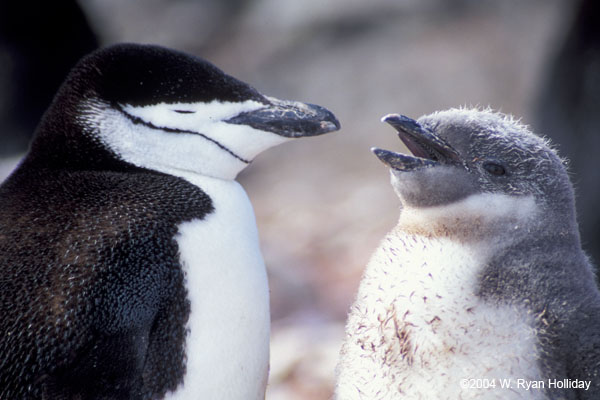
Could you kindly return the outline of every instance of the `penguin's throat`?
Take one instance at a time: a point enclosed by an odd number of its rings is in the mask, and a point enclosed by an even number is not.
[[[446,205],[421,208],[406,206],[402,209],[398,224],[397,229],[405,233],[431,237],[445,237],[455,241],[472,243],[484,241],[488,242],[491,238],[510,237],[518,237],[520,232],[525,232],[539,210],[532,196],[510,196],[502,194],[488,193],[481,193],[469,196],[462,200]]]

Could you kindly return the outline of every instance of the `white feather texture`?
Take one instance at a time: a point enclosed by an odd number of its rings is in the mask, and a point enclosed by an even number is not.
[[[427,236],[452,236],[455,240],[466,241],[473,243],[479,242],[478,251],[488,254],[498,250],[498,246],[504,246],[510,244],[510,236],[505,241],[500,239],[523,227],[536,213],[538,209],[533,196],[513,196],[497,193],[481,193],[472,195],[460,201],[442,206],[422,208],[416,208],[404,206],[399,219],[398,228],[405,232],[415,233]],[[397,177],[392,173],[392,183]]]
[[[509,223],[517,226],[536,214],[536,208],[532,198],[480,193],[448,206],[414,210],[404,208],[398,225],[382,242],[368,264],[347,324],[347,337],[342,350],[336,393],[337,400],[378,399],[498,399],[543,398],[543,392],[499,388],[502,380],[512,379],[513,387],[519,378],[529,382],[541,379],[537,363],[536,336],[532,316],[522,309],[487,303],[477,295],[479,273],[483,270],[488,258],[503,243],[491,241],[485,231],[471,231],[462,235],[452,229],[462,229],[478,223],[482,226]],[[496,384],[495,388],[464,388],[464,379],[475,379]]]
[[[187,327],[189,331],[186,342],[187,365],[183,385],[165,398],[171,400],[221,399],[244,400],[264,399],[269,367],[269,341],[270,321],[268,284],[265,266],[259,247],[258,236],[253,209],[242,187],[235,181],[217,179],[188,174],[180,174],[184,178],[203,189],[212,199],[215,211],[203,220],[193,221],[182,224],[176,237],[185,274],[188,297],[191,303],[191,311]]]

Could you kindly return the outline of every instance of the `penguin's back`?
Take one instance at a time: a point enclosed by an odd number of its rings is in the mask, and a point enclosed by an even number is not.
[[[142,170],[122,171],[92,171],[48,170],[24,167],[16,171],[0,188],[0,265],[2,269],[0,300],[3,317],[0,321],[0,350],[3,355],[0,365],[0,398],[142,398],[163,393],[176,387],[184,375],[185,326],[190,310],[176,243],[173,239],[179,225],[185,221],[204,218],[212,212],[212,201],[202,190],[179,178]]]

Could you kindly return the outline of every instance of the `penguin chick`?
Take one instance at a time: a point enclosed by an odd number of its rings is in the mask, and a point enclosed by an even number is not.
[[[391,182],[402,204],[398,224],[383,240],[367,265],[355,302],[351,308],[337,372],[336,398],[340,400],[361,399],[590,399],[600,397],[600,298],[590,262],[582,250],[576,220],[573,191],[562,161],[548,144],[511,117],[486,110],[453,109],[425,116],[416,121],[400,115],[388,115],[382,119],[394,127],[413,156],[375,148],[373,152],[391,171]]]
[[[297,137],[320,135],[340,128],[333,114],[319,106],[267,97],[200,58],[152,45],[122,44],[99,50],[80,60],[68,76],[39,124],[27,157],[0,188],[0,399],[263,399],[268,373],[269,347],[269,306],[267,276],[259,247],[254,215],[246,194],[234,179],[262,150]]]

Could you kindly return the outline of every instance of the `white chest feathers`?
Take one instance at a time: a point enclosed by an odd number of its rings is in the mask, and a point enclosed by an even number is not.
[[[268,283],[263,259],[259,248],[258,237],[253,209],[243,189],[237,182],[203,177],[185,177],[201,188],[211,197],[215,211],[202,220],[187,222],[181,225],[176,239],[179,246],[181,260],[186,276],[186,285],[191,306],[186,343],[186,373],[183,384],[165,398],[175,400],[208,399],[263,399],[268,376],[270,319]]]
[[[535,331],[529,316],[521,310],[487,304],[476,295],[478,274],[485,264],[485,256],[476,246],[452,241],[447,238],[433,238],[393,231],[383,241],[368,265],[355,303],[352,307],[347,325],[347,337],[343,347],[338,372],[336,395],[337,400],[362,399],[496,399],[535,398],[543,395],[541,391],[525,392],[515,387],[518,378],[530,382],[541,378],[537,362]],[[500,388],[508,379],[512,380],[512,388]],[[487,387],[470,387],[464,383],[482,386],[487,383]],[[496,387],[489,387],[493,381]]]

